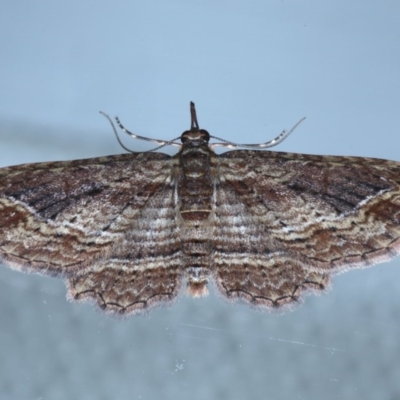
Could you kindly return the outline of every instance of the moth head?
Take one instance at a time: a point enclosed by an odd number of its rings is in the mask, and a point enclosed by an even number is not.
[[[181,141],[183,144],[192,143],[208,143],[210,139],[210,135],[209,135],[208,131],[207,131],[203,129],[192,129],[186,131],[182,133],[181,137]]]

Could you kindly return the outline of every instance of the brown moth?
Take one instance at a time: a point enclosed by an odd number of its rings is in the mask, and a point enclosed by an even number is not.
[[[370,158],[308,155],[259,150],[278,144],[293,131],[285,132],[272,141],[259,145],[238,145],[228,142],[210,144],[210,134],[198,126],[194,104],[191,103],[191,128],[180,136],[181,143],[144,138],[128,131],[117,121],[123,131],[140,139],[151,140],[163,146],[169,143],[180,147],[175,156],[150,151],[73,161],[26,164],[0,169],[0,260],[11,268],[62,277],[66,280],[69,298],[75,300],[94,299],[104,311],[123,314],[138,313],[174,299],[185,282],[188,294],[196,297],[207,294],[207,284],[212,280],[220,294],[229,299],[239,299],[258,307],[275,308],[297,302],[304,290],[320,291],[327,287],[332,274],[348,269],[364,267],[389,260],[400,251],[400,162]],[[250,148],[246,150],[234,150],[218,155],[212,150],[219,145]]]

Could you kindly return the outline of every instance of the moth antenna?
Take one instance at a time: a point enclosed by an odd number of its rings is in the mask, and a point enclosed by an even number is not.
[[[120,121],[118,117],[115,117],[116,122],[122,131],[132,137],[137,139],[142,140],[153,142],[161,145],[157,147],[147,151],[154,151],[166,146],[171,145],[181,147],[181,143],[174,142],[179,139],[179,137],[172,139],[174,140],[168,141],[150,138],[138,135],[131,132],[124,127]],[[122,148],[131,153],[136,153],[136,152],[126,147],[122,142],[120,138],[117,130],[110,116],[104,112],[100,111],[101,114],[107,118],[111,125],[118,142]]]
[[[169,141],[151,138],[145,137],[146,136],[141,136],[131,132],[124,127],[120,121],[118,117],[115,117],[115,120],[122,131],[132,137],[135,138],[142,140],[153,142],[159,144],[160,146],[171,145],[181,147],[181,144],[174,141],[179,139],[181,137],[174,138],[173,140]]]
[[[136,152],[126,147],[122,142],[119,137],[118,133],[112,120],[109,115],[104,112],[100,111],[100,114],[107,118],[111,125],[118,142],[122,148],[128,152],[132,153],[136,153]]]
[[[264,143],[256,144],[240,144],[228,141],[215,136],[209,136],[212,138],[222,141],[222,143],[213,143],[209,146],[212,148],[219,146],[224,146],[230,148],[248,148],[252,149],[263,148],[269,148],[273,147],[277,145],[287,138],[300,124],[302,122],[307,118],[304,117],[298,121],[289,131],[283,130],[277,137],[270,141]]]

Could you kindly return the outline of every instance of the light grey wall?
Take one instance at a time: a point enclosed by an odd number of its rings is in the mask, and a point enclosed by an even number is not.
[[[309,153],[369,156],[400,160],[399,94],[400,84],[400,4],[395,1],[234,1],[41,1],[29,2],[0,2],[0,166],[46,160],[81,158],[122,152],[106,120],[98,114],[99,109],[120,117],[125,125],[139,134],[170,139],[189,127],[189,100],[196,101],[200,125],[213,134],[236,142],[258,142],[269,140],[304,116],[308,119],[277,150]],[[285,315],[256,312],[242,305],[229,305],[213,295],[197,301],[183,296],[172,308],[156,310],[144,317],[133,317],[122,321],[104,316],[89,305],[67,303],[63,281],[46,277],[25,275],[0,267],[0,399],[12,399],[214,399],[396,399],[400,394],[399,338],[400,334],[400,260],[366,270],[349,272],[333,279],[333,289],[325,295],[307,297],[304,305]],[[143,150],[146,144],[126,139],[130,147]]]

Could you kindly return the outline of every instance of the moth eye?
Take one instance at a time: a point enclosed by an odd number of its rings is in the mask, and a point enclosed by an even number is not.
[[[203,139],[207,142],[210,140],[210,133],[209,135],[208,131],[201,129],[203,130],[200,130],[201,135]]]
[[[190,132],[186,131],[183,134],[182,132],[181,138],[181,142],[183,143],[187,142],[188,138],[188,133]]]

